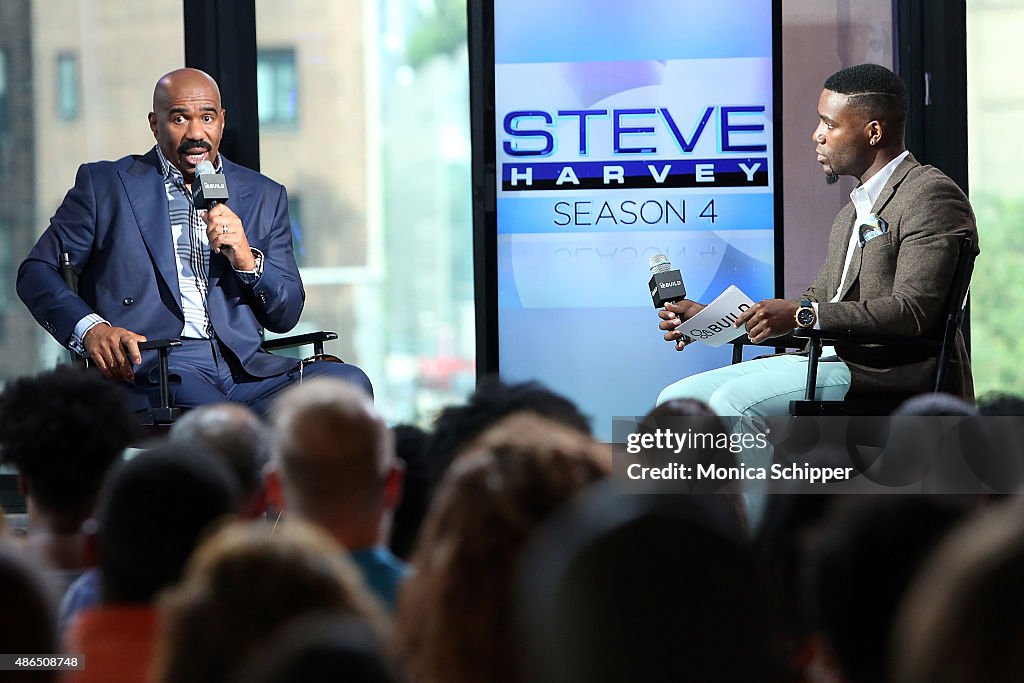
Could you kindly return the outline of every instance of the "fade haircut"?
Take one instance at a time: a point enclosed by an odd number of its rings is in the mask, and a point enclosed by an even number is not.
[[[849,96],[849,106],[860,112],[870,119],[878,119],[890,124],[901,136],[906,121],[909,104],[909,99],[906,87],[902,80],[888,68],[875,64],[862,64],[838,71],[825,80],[824,89]]]

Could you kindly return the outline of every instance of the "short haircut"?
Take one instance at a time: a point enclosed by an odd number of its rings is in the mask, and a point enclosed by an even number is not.
[[[172,441],[197,444],[224,459],[240,483],[243,496],[249,497],[261,491],[263,470],[269,459],[270,445],[269,430],[250,409],[240,404],[232,403],[221,403],[197,407],[187,412],[172,425],[169,434]]]
[[[166,444],[143,452],[116,468],[103,490],[98,512],[100,568],[104,603],[150,603],[159,590],[177,581],[193,549],[210,523],[235,511],[239,495],[238,486],[226,465],[211,455],[191,452],[179,444]]]
[[[0,394],[0,456],[4,462],[13,464],[28,483],[30,494],[38,504],[69,516],[88,517],[107,471],[137,434],[138,424],[134,414],[129,410],[126,390],[96,373],[65,365],[31,377],[23,377],[8,383]]]
[[[365,501],[377,499],[396,460],[391,435],[369,396],[355,385],[341,380],[321,378],[306,383],[287,392],[275,406],[273,414],[274,436],[274,457],[280,469],[282,481],[289,506],[295,505],[304,516],[316,518],[339,508],[350,509],[353,504],[358,508]]]
[[[591,435],[589,420],[583,415],[572,401],[535,382],[515,384],[506,384],[492,377],[483,380],[464,405],[445,408],[436,419],[433,433],[426,446],[426,457],[432,470],[435,481],[439,480],[448,466],[461,450],[487,429],[508,415],[523,412],[536,414],[572,428],[586,435]]]
[[[855,108],[869,118],[883,120],[891,124],[897,131],[902,131],[905,124],[909,105],[909,98],[905,84],[896,74],[887,68],[876,64],[862,64],[841,70],[831,75],[824,83],[824,89],[850,96],[850,106]]]

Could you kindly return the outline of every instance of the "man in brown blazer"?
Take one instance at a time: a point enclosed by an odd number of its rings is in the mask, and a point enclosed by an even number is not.
[[[785,334],[798,326],[866,334],[925,335],[941,325],[962,237],[971,236],[977,245],[976,221],[967,198],[954,182],[936,168],[919,164],[904,146],[904,131],[908,102],[906,87],[894,73],[879,65],[865,64],[838,71],[826,80],[818,105],[819,123],[813,134],[818,159],[830,185],[841,175],[855,176],[860,183],[834,221],[826,262],[800,301],[769,299],[757,303],[736,321],[745,325],[752,340],[759,341]],[[720,415],[768,416],[788,413],[789,400],[802,398],[806,376],[806,355],[783,354],[704,372],[675,382],[660,393],[658,404],[677,398],[695,398],[705,401]],[[818,373],[818,396],[829,401],[847,396],[900,396],[931,391],[936,359],[933,355],[900,353],[890,348],[843,345],[826,349]],[[705,306],[685,299],[659,312],[664,337],[682,351],[688,341],[677,327]],[[969,362],[962,336],[958,333],[950,390],[970,400],[974,394]]]

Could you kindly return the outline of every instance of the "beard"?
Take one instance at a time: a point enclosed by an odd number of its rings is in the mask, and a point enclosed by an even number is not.
[[[826,168],[826,176],[825,180],[828,185],[833,185],[837,183],[839,179],[839,175],[835,172],[833,163],[830,157],[824,155],[828,165]]]

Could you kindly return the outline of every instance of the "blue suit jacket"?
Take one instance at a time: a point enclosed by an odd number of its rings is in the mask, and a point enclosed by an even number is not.
[[[81,165],[76,181],[18,272],[17,293],[35,318],[61,345],[68,345],[76,324],[89,313],[96,313],[115,325],[154,339],[179,337],[183,328],[183,317],[165,186],[155,148],[145,155]],[[293,254],[285,188],[260,174],[223,159],[223,169],[231,198],[227,203],[241,219],[250,245],[264,253],[263,275],[253,286],[242,284],[224,255],[211,254],[207,305],[215,334],[252,376],[269,377],[295,368],[297,361],[260,350],[263,328],[284,333],[296,325],[304,303],[304,292]],[[61,250],[67,250],[80,275],[77,295],[65,284],[59,269]],[[149,352],[136,372],[149,374],[155,361],[155,352]]]

